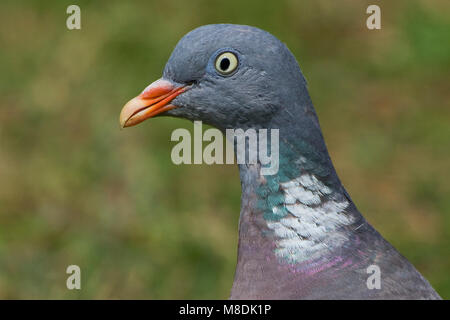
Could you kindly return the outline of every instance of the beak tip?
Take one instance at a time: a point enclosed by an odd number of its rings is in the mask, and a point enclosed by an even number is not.
[[[124,121],[124,120],[121,116],[119,120],[120,128],[123,129],[125,127],[126,121]]]
[[[124,129],[126,125],[126,120],[121,117],[120,117],[119,121],[120,129]]]
[[[120,128],[122,129],[128,126],[127,123],[128,123],[130,119],[132,114],[130,112],[126,106],[130,104],[128,102],[122,110],[120,114],[119,119]]]

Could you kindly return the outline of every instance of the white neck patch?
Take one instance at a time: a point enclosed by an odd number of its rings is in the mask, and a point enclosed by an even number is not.
[[[299,177],[287,182],[280,184],[283,191],[285,200],[283,206],[287,209],[288,215],[275,222],[268,222],[267,225],[273,231],[276,238],[278,238],[276,242],[277,248],[275,251],[277,257],[289,263],[298,263],[309,259],[322,250],[342,244],[346,239],[343,235],[334,232],[338,227],[351,224],[354,220],[353,217],[345,214],[344,210],[348,207],[349,203],[346,199],[337,200],[333,200],[333,191],[314,176],[310,174],[304,174]],[[271,209],[275,213],[282,208],[276,206]],[[326,199],[322,196],[328,196]]]

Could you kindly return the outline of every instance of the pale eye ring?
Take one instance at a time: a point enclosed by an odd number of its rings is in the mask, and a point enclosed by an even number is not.
[[[220,74],[225,75],[229,75],[234,72],[237,68],[239,63],[238,64],[238,59],[236,55],[233,53],[228,51],[222,53],[216,58],[215,63],[215,68]]]

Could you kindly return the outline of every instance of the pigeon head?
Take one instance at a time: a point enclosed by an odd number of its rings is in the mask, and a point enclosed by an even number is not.
[[[286,46],[270,33],[251,26],[218,24],[199,27],[185,35],[176,46],[165,67],[162,78],[152,83],[138,96],[128,102],[122,110],[120,120],[122,127],[132,126],[157,115],[173,116],[193,120],[199,120],[223,130],[229,128],[248,128],[267,127],[280,110],[289,108],[293,103],[309,99],[304,78],[294,57]],[[288,111],[284,117],[290,116]]]
[[[275,162],[277,170],[267,174],[263,170],[264,160],[257,163],[239,163],[242,193],[240,214],[238,259],[231,299],[378,299],[409,299],[440,298],[427,281],[364,220],[338,178],[328,153],[303,75],[294,57],[283,43],[267,32],[248,26],[220,24],[199,27],[186,35],[178,42],[167,63],[161,79],[156,80],[123,107],[120,117],[122,127],[132,126],[152,117],[162,115],[202,121],[219,129],[276,129],[275,141],[270,137],[270,154],[278,157]],[[369,281],[365,276],[374,265],[383,271],[389,285],[380,290],[367,290]],[[250,151],[250,143],[243,143]]]

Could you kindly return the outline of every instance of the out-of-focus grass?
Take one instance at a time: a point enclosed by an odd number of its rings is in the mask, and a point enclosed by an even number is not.
[[[376,1],[382,7],[382,30],[370,32],[365,26],[367,1],[291,1],[205,1],[77,1],[82,11],[82,29],[74,32],[65,29],[66,9],[73,1],[3,1],[0,9],[0,298],[226,298],[232,283],[236,258],[240,189],[237,167],[231,166],[175,166],[170,160],[170,133],[177,127],[193,128],[191,124],[181,120],[160,118],[131,129],[119,130],[118,115],[122,105],[160,75],[169,54],[181,36],[199,25],[223,22],[255,25],[271,32],[288,44],[303,68],[335,166],[349,192],[368,220],[424,274],[443,297],[450,298],[449,256],[450,236],[450,78],[450,4],[446,1]],[[65,268],[71,264],[80,265],[82,272],[82,290],[67,291]]]

